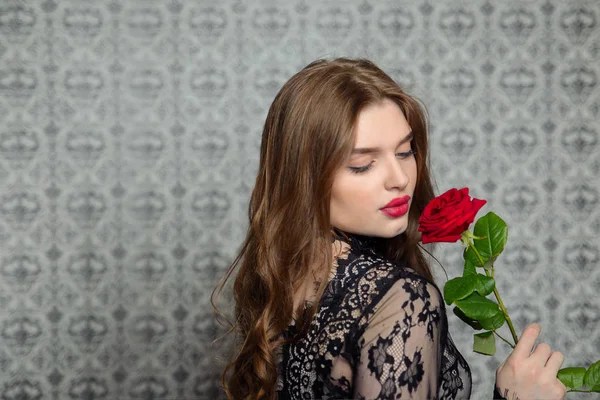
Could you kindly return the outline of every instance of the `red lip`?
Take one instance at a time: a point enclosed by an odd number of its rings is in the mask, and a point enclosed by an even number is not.
[[[402,197],[391,200],[388,204],[383,207],[382,206],[382,210],[386,208],[397,207],[408,203],[409,202],[411,197],[407,195],[407,196]]]

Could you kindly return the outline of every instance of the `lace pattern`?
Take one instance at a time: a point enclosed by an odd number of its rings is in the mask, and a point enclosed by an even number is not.
[[[468,399],[471,391],[471,375],[468,365],[455,346],[448,332],[446,313],[442,297],[437,287],[427,281],[407,266],[396,265],[376,253],[373,238],[345,234],[341,254],[336,260],[329,282],[306,336],[281,348],[279,353],[277,390],[279,399],[386,399],[411,398]],[[292,324],[283,334],[286,338],[293,337],[297,332]]]

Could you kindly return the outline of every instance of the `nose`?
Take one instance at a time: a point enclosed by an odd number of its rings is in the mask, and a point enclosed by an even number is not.
[[[394,157],[387,164],[386,189],[389,190],[397,189],[402,190],[409,184],[410,178],[405,169],[407,167],[402,165],[403,163]]]

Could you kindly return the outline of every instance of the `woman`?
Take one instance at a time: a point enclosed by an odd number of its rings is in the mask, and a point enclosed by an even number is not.
[[[419,243],[418,218],[424,207],[434,196],[428,168],[428,146],[425,114],[417,101],[402,91],[392,79],[370,61],[339,58],[332,61],[319,60],[308,65],[284,84],[270,108],[263,131],[259,170],[249,207],[250,226],[242,248],[218,290],[219,294],[234,269],[239,266],[233,289],[236,306],[235,330],[240,334],[239,352],[223,373],[223,382],[229,399],[414,398],[470,398],[471,378],[469,367],[449,336],[445,306]],[[540,326],[534,323],[526,329],[516,348],[496,372],[496,398],[564,398],[565,386],[555,377],[564,357],[542,343],[533,350]]]

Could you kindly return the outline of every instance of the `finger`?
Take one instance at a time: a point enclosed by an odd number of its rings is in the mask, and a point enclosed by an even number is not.
[[[552,351],[550,347],[547,343],[541,343],[536,346],[536,347],[534,351],[530,356],[529,358],[539,363],[543,366],[545,366],[552,352]]]
[[[567,393],[567,388],[562,382],[558,380],[559,388],[558,392],[559,396],[562,396],[558,399],[562,400],[564,399]]]
[[[523,359],[529,357],[531,353],[535,343],[539,335],[541,330],[541,326],[536,323],[532,323],[525,329],[519,340],[517,344],[508,358]]]
[[[557,351],[554,351],[550,356],[547,361],[546,366],[554,376],[558,371],[562,365],[564,360],[564,356],[561,352]]]
[[[566,385],[564,384],[559,380],[558,383],[559,383],[561,388],[565,391],[568,389]]]

